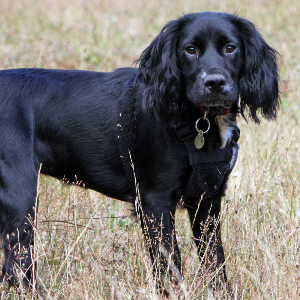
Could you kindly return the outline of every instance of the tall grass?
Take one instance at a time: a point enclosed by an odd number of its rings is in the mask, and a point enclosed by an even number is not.
[[[106,71],[125,66],[130,66],[167,21],[186,13],[198,11],[218,11],[235,12],[253,21],[270,44],[281,53],[282,106],[277,121],[269,123],[263,121],[259,127],[240,118],[241,135],[239,159],[230,180],[223,207],[222,234],[227,260],[227,270],[232,289],[242,299],[300,299],[300,243],[299,228],[300,212],[299,189],[300,165],[299,153],[300,141],[300,37],[300,2],[296,0],[252,0],[238,1],[214,0],[206,1],[162,0],[158,1],[108,0],[51,0],[1,0],[0,5],[0,68],[34,67],[80,69]],[[39,187],[40,203],[36,236],[39,282],[50,294],[53,299],[160,299],[156,293],[148,255],[144,249],[144,243],[138,222],[133,218],[128,205],[76,186],[70,187],[48,177],[41,176]],[[179,210],[176,216],[178,236],[184,264],[184,279],[190,299],[206,299],[207,294],[202,285],[201,276],[197,274],[199,263],[192,241],[187,214]],[[14,299],[18,297],[14,290],[7,291],[4,283],[0,287],[0,299]],[[170,298],[177,299],[179,295],[174,292]],[[4,260],[1,252],[0,261]]]

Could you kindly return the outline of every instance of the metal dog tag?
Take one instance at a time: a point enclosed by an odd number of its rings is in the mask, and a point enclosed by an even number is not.
[[[194,146],[197,148],[195,149],[200,149],[204,146],[205,140],[203,134],[204,134],[208,132],[210,128],[210,123],[208,119],[206,117],[207,112],[206,111],[203,118],[199,118],[195,123],[195,128],[198,133],[195,138],[194,141]],[[207,122],[207,127],[206,131],[200,130],[198,127],[198,122],[202,120],[203,120]]]
[[[194,144],[197,149],[201,149],[204,145],[205,141],[203,134],[203,131],[201,130],[199,130],[197,135],[194,140]]]

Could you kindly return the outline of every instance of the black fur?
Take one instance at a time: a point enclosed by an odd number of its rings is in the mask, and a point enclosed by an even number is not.
[[[32,278],[30,256],[20,257],[18,242],[27,252],[33,242],[31,221],[34,217],[34,211],[38,171],[41,163],[41,172],[71,182],[80,182],[86,187],[103,193],[110,197],[134,203],[136,196],[131,187],[133,183],[124,171],[119,149],[119,119],[129,80],[134,79],[135,116],[134,165],[136,177],[139,187],[143,217],[141,223],[146,235],[151,256],[154,261],[160,251],[159,244],[163,245],[167,253],[171,253],[176,266],[181,273],[180,255],[174,230],[174,218],[176,207],[186,187],[191,171],[186,147],[177,137],[172,127],[179,120],[184,119],[193,126],[196,119],[202,115],[203,109],[214,110],[216,106],[230,108],[229,120],[235,127],[238,105],[243,116],[248,116],[258,123],[257,110],[267,119],[274,119],[279,105],[278,74],[276,59],[276,51],[267,45],[252,23],[235,15],[220,13],[197,13],[188,15],[168,23],[161,32],[141,55],[138,68],[119,69],[110,73],[79,71],[32,69],[5,70],[0,72],[0,222],[5,258],[2,274],[13,284],[15,276],[14,265],[21,265],[27,277],[23,281],[28,284]],[[205,197],[199,205],[199,198],[185,199],[200,257],[205,255],[205,246],[210,245],[209,260],[213,263],[213,255],[217,256],[216,267],[225,261],[219,232],[220,224],[214,222],[220,214],[221,197],[226,189],[227,174],[219,190],[211,197]],[[212,152],[222,146],[219,126],[214,116],[209,114],[211,128],[205,136],[206,141],[202,151]],[[166,260],[163,256],[155,269],[165,276]],[[224,147],[237,151],[237,145],[233,146],[229,138]],[[211,237],[210,243],[202,242]]]

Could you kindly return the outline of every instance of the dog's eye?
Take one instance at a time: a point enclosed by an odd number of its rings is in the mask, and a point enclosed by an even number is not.
[[[228,44],[227,46],[226,44],[225,51],[225,52],[229,54],[234,52],[236,48],[234,45],[230,44]]]
[[[191,45],[187,47],[186,46],[185,50],[188,54],[192,55],[196,54],[196,48],[193,46]]]

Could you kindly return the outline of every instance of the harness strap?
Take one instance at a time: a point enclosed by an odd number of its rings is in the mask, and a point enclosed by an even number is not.
[[[125,85],[122,96],[122,100],[120,103],[120,113],[118,123],[117,125],[119,130],[118,134],[119,144],[120,156],[123,166],[126,175],[128,179],[128,185],[135,194],[135,180],[133,171],[132,164],[134,160],[135,150],[135,129],[136,127],[135,120],[136,122],[135,109],[137,83],[135,80],[135,74],[132,77],[128,79]]]
[[[232,158],[233,152],[233,150],[224,148],[225,149],[218,149],[211,153],[208,153],[202,150],[202,151],[197,150],[197,151],[188,153],[189,161],[190,165],[192,165],[202,163],[208,163],[208,162],[212,163],[219,162],[230,162]]]
[[[183,121],[184,122],[179,123],[173,127],[175,132],[175,133],[180,141],[183,142],[189,153],[193,152],[196,150],[193,139],[194,139],[194,135],[190,127],[187,122]]]

